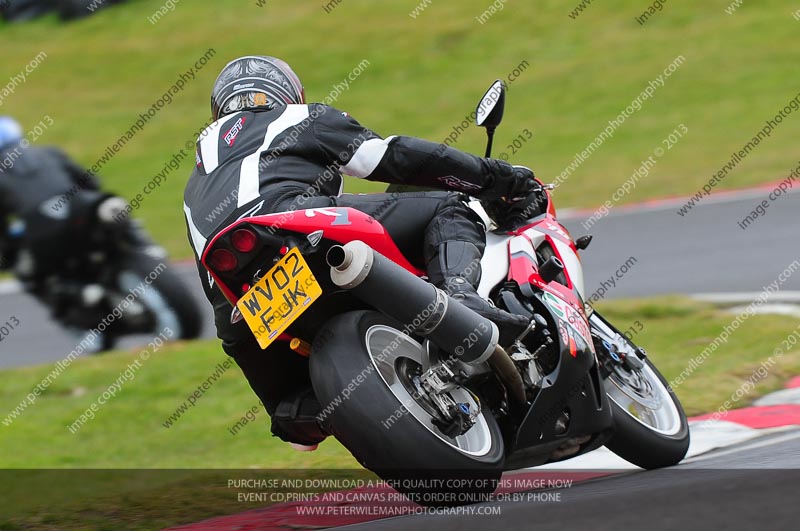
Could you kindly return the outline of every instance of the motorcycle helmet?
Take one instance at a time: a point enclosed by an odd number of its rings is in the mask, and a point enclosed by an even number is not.
[[[18,122],[12,118],[7,116],[0,116],[0,150],[10,145],[18,143],[23,138],[23,132],[22,128]]]
[[[215,120],[232,113],[259,108],[270,109],[284,105],[305,103],[305,95],[301,81],[288,64],[277,58],[266,56],[244,56],[231,61],[224,67],[214,83],[211,99],[212,115]]]

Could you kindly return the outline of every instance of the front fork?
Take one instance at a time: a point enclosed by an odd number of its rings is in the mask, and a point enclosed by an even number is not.
[[[589,322],[592,336],[594,341],[599,363],[606,375],[613,371],[614,366],[622,366],[632,371],[640,370],[643,366],[646,358],[646,351],[632,342],[597,312],[593,309],[589,312]]]

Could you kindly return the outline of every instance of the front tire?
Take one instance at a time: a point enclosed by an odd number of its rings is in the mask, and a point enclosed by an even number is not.
[[[615,428],[615,434],[606,445],[615,454],[640,467],[647,469],[654,469],[676,465],[684,458],[688,450],[690,440],[688,422],[686,415],[678,399],[658,369],[646,358],[643,367],[635,372],[621,366],[617,373],[613,373],[603,381],[611,405]]]
[[[126,292],[130,287],[123,284],[136,285],[149,275],[157,273],[156,277],[150,285],[142,301],[155,316],[156,328],[153,332],[157,334],[161,332],[164,327],[177,328],[175,339],[189,340],[199,337],[202,331],[202,319],[198,305],[190,291],[183,281],[174,271],[171,264],[157,260],[143,253],[129,256],[122,265],[122,270],[120,274],[120,282]]]
[[[501,473],[504,460],[504,444],[499,427],[489,409],[481,409],[474,425],[462,435],[454,438],[446,435],[431,422],[432,418],[423,405],[419,393],[409,390],[410,382],[405,372],[416,370],[425,355],[419,342],[402,332],[402,326],[377,312],[359,311],[339,315],[327,323],[317,336],[310,359],[310,373],[316,395],[322,407],[319,417],[323,426],[343,444],[363,466],[373,471],[415,502],[425,505],[460,505],[482,500],[494,490]],[[468,390],[459,388],[451,392],[455,400],[480,409],[479,400]]]

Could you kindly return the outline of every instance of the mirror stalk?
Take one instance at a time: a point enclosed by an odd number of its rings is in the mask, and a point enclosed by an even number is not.
[[[493,139],[496,128],[487,128],[487,137],[488,137],[486,150],[485,154],[485,158],[490,158],[492,150],[493,144]]]

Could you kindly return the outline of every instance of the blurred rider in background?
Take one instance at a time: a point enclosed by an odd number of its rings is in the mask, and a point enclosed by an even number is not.
[[[32,281],[46,274],[53,264],[46,261],[53,256],[49,249],[56,238],[69,236],[65,221],[69,214],[69,200],[81,190],[99,191],[99,182],[94,176],[70,160],[62,151],[52,147],[33,147],[24,139],[23,130],[19,123],[10,117],[0,117],[0,257],[0,267],[13,270],[22,282]]]
[[[117,223],[121,234],[140,244],[153,245],[127,219],[121,222],[114,217],[127,205],[122,198],[100,191],[100,183],[95,176],[74,162],[62,151],[54,147],[37,147],[29,144],[19,123],[10,117],[0,115],[0,269],[12,271],[28,292],[49,307],[55,319],[61,320],[70,312],[71,328],[90,328],[95,324],[84,310],[100,303],[104,296],[102,288],[92,282],[66,282],[62,272],[91,253],[87,236],[93,223]],[[82,305],[74,304],[79,299]]]

